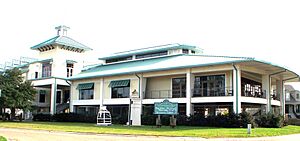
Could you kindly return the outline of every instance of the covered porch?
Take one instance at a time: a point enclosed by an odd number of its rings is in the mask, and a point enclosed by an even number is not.
[[[37,94],[35,98],[35,101],[33,101],[33,106],[35,107],[35,111],[32,112],[37,113],[51,114],[62,113],[67,113],[69,112],[70,92],[70,87],[68,83],[65,80],[56,78],[47,78],[49,79],[37,80],[36,80],[32,82],[37,91]]]

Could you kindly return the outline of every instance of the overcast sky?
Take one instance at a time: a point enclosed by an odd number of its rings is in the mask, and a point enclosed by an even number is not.
[[[120,51],[171,43],[178,43],[194,45],[204,49],[205,54],[209,54],[252,57],[288,67],[300,74],[300,56],[299,52],[300,42],[300,1],[296,0],[295,1],[285,0],[280,1],[274,0],[269,1],[259,0],[244,1],[238,0],[208,0],[204,1],[196,0],[195,1],[185,0],[180,1],[174,0],[151,0],[147,1],[137,0],[111,0],[107,1],[91,0],[42,0],[11,0],[0,2],[0,36],[1,42],[0,63],[22,56],[34,57],[35,51],[31,51],[30,47],[48,39],[56,35],[55,26],[64,24],[71,28],[68,35],[74,39],[94,49],[94,58],[107,54]]]

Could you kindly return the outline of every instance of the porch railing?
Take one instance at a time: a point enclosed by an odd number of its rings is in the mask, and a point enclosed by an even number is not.
[[[148,90],[150,91],[146,91],[145,94],[145,99],[158,99],[173,98],[182,98],[186,97],[186,91],[184,90]]]
[[[241,96],[250,97],[262,98],[266,98],[266,92],[261,91],[263,90],[255,91],[244,91],[246,90],[242,91],[242,92]]]
[[[272,99],[272,100],[276,100],[280,101],[280,93],[276,92],[276,90],[273,90],[273,91],[270,95]]]
[[[215,88],[198,88],[192,89],[193,97],[206,97],[223,96],[233,96],[233,91],[232,87],[217,87]]]

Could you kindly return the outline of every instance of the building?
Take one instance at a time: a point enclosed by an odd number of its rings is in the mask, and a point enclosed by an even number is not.
[[[289,118],[300,118],[300,92],[299,90],[295,90],[293,86],[291,85],[285,85],[286,97],[286,104],[285,106],[286,114],[288,114]]]
[[[191,115],[196,114],[211,115],[221,113],[232,112],[239,113],[245,110],[255,115],[260,113],[273,112],[284,114],[285,109],[284,90],[284,83],[292,81],[299,81],[299,75],[283,67],[266,62],[257,60],[253,58],[243,57],[218,56],[204,55],[199,47],[177,44],[164,45],[121,52],[99,58],[100,60],[104,60],[105,64],[100,64],[85,70],[78,74],[67,79],[71,81],[71,92],[70,111],[78,113],[95,114],[100,106],[107,106],[113,116],[129,117],[133,125],[141,125],[141,114],[152,114],[154,102],[162,102],[165,98],[170,101],[179,103],[179,114]]]
[[[67,36],[67,32],[70,27],[63,26],[59,26],[55,28],[58,31],[56,36],[34,46],[30,49],[38,51],[38,56],[35,57],[35,59],[31,58],[25,58],[23,57],[18,60],[14,60],[3,65],[1,70],[9,69],[15,67],[20,68],[23,73],[24,79],[31,81],[34,87],[37,91],[37,94],[33,103],[34,111],[33,109],[33,114],[41,113],[48,114],[53,114],[58,113],[69,112],[70,84],[67,80],[67,78],[79,73],[82,69],[84,64],[85,56],[89,56],[88,51],[93,50],[86,46]]]

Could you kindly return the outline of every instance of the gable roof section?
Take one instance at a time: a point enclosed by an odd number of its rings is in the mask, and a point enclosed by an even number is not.
[[[163,45],[151,47],[143,48],[132,50],[122,52],[118,52],[110,55],[108,56],[104,56],[99,58],[99,60],[113,59],[116,58],[125,57],[134,55],[138,54],[142,54],[155,52],[164,51],[171,49],[188,49],[203,53],[202,52],[204,51],[202,49],[195,46],[184,45],[180,44],[165,44],[167,45]]]
[[[129,74],[145,72],[157,71],[175,69],[194,67],[214,65],[234,63],[237,62],[249,61],[253,60],[253,58],[241,57],[232,57],[220,56],[198,55],[187,55],[179,54],[181,55],[176,55],[157,58],[144,60],[140,60],[121,63],[115,64],[101,65],[82,72],[81,73],[70,78],[69,80],[83,79],[86,78],[98,77],[118,75],[125,74]]]
[[[83,50],[85,51],[92,50],[92,49],[80,43],[69,37],[63,36],[56,36],[52,38],[36,45],[32,47],[31,48],[31,49],[36,50],[38,50],[40,48],[51,45],[56,44],[67,46]]]

